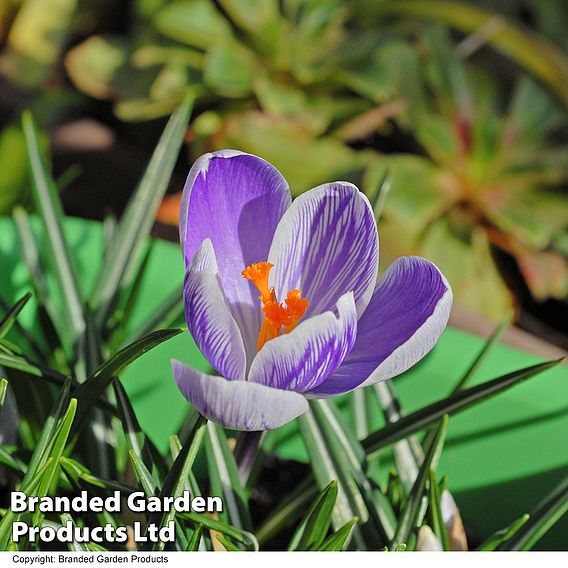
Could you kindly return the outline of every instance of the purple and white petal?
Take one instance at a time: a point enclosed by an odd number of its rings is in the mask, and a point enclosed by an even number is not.
[[[358,317],[362,314],[371,298],[376,281],[378,265],[378,240],[376,224],[370,202],[354,185],[344,182],[336,182],[317,187],[296,198],[278,225],[268,257],[269,262],[274,264],[269,282],[276,290],[278,297],[284,297],[289,290],[300,289],[311,304],[306,315],[315,315],[333,309],[338,299],[347,292],[353,291]]]
[[[278,170],[261,158],[231,150],[225,150],[202,156],[191,168],[184,188],[180,212],[180,238],[186,264],[190,261],[204,239],[211,238],[219,269],[219,274],[228,304],[242,333],[245,348],[251,359],[254,355],[261,318],[257,291],[253,285],[242,277],[241,271],[251,264],[266,260],[276,226],[292,201],[287,183]]]
[[[176,360],[172,360],[173,373],[178,387],[184,396],[203,416],[227,428],[236,430],[253,431],[270,430],[281,426],[291,421],[308,410],[308,403],[303,396],[295,392],[275,389],[256,383],[245,381],[229,381],[223,378],[202,373],[191,368]]]
[[[201,352],[218,372],[229,380],[244,380],[246,371],[246,354],[240,331],[228,307],[219,281],[217,263],[210,239],[205,239],[186,268],[184,287],[184,304],[186,319],[190,333]]]
[[[353,347],[357,332],[357,315],[352,291],[341,296],[336,306],[337,315],[331,311],[311,317],[301,323],[289,333],[268,341],[258,353],[251,366],[248,376],[249,381],[266,385],[275,388],[304,392],[314,388],[329,377],[334,370],[339,366]]]
[[[433,263],[418,257],[401,257],[394,262],[379,280],[372,300],[358,323],[357,341],[351,352],[339,369],[326,381],[305,396],[320,397],[335,396],[359,387],[367,386],[396,376],[413,366],[433,348],[446,327],[452,304],[452,291],[444,276]]]

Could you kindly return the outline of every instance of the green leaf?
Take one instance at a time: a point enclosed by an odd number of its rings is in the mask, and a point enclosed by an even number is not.
[[[44,228],[46,247],[49,253],[49,260],[52,265],[60,299],[60,307],[67,325],[69,343],[72,347],[79,338],[84,334],[85,324],[77,277],[72,265],[72,259],[63,230],[63,213],[56,185],[45,165],[40,147],[38,135],[31,113],[25,111],[22,116],[22,124],[28,150],[34,200]]]
[[[210,48],[205,58],[204,79],[205,83],[220,95],[228,97],[244,97],[251,91],[255,74],[255,60],[252,53],[237,42],[229,44],[216,44]]]
[[[8,386],[9,383],[8,383],[7,379],[3,378],[0,381],[0,408],[1,410],[4,404]]]
[[[129,450],[133,451],[144,463],[150,470],[153,465],[153,460],[146,437],[142,430],[138,421],[131,403],[125,390],[120,381],[114,381],[113,386],[116,402]]]
[[[6,545],[10,541],[12,532],[12,524],[20,518],[21,513],[15,513],[8,509],[5,513],[0,521],[0,550],[7,550]],[[43,477],[46,468],[51,465],[51,459],[49,459],[42,467],[38,469],[34,475],[25,483],[22,482],[20,489],[22,491],[28,496],[34,495]]]
[[[310,475],[310,477],[299,483],[290,495],[285,498],[276,508],[272,509],[267,517],[255,532],[258,540],[261,545],[267,542],[281,530],[291,525],[305,510],[308,505],[318,494],[318,489]]]
[[[440,454],[444,443],[448,419],[447,414],[441,421],[432,444],[429,449],[422,464],[418,475],[399,518],[399,522],[394,536],[389,547],[392,550],[396,550],[399,545],[407,543],[412,532],[421,522],[420,513],[425,495],[426,486],[430,469],[435,469]]]
[[[124,214],[119,223],[111,250],[101,269],[90,303],[93,310],[97,311],[99,323],[103,323],[107,318],[121,291],[128,285],[127,278],[138,261],[143,244],[151,229],[160,202],[165,192],[180,150],[192,107],[192,99],[188,97],[180,107],[172,114],[148,165],[141,181],[129,203]]]
[[[364,532],[367,543],[376,542],[377,537],[386,543],[393,537],[396,520],[392,508],[380,490],[371,482],[367,473],[368,464],[364,449],[359,442],[351,432],[334,402],[327,400],[316,400],[309,404],[327,445],[327,449],[333,461],[339,476],[340,489],[344,492],[362,526],[354,528],[354,536],[358,537],[360,530]]]
[[[432,529],[435,535],[442,544],[443,550],[447,551],[451,549],[448,535],[444,521],[441,508],[441,495],[436,479],[434,471],[430,469],[429,476],[428,503],[431,520]]]
[[[139,340],[122,349],[102,365],[76,389],[75,395],[79,403],[77,418],[77,425],[81,424],[88,412],[95,404],[106,389],[121,372],[126,367],[143,354],[180,333],[183,329],[173,329],[169,330],[162,330],[150,333]]]
[[[525,514],[516,520],[507,527],[503,529],[499,530],[494,533],[487,539],[483,543],[478,546],[476,550],[483,551],[495,551],[499,546],[507,541],[515,535],[519,530],[529,519],[531,515]]]
[[[342,551],[349,540],[354,527],[357,522],[357,518],[354,518],[330,536],[318,547],[317,551]]]
[[[159,495],[162,500],[165,496],[175,498],[181,496],[206,431],[207,420],[203,417],[199,417],[196,423],[191,437],[181,450],[165,480]],[[173,509],[162,514],[152,514],[148,523],[154,523],[159,527],[165,527],[174,517],[175,511]],[[163,550],[165,543],[160,541],[154,545],[154,550]]]
[[[158,484],[156,480],[152,475],[143,462],[133,450],[129,450],[129,455],[133,468],[135,476],[140,486],[147,496],[154,496],[158,488]]]
[[[552,491],[536,508],[530,515],[529,519],[504,545],[499,548],[502,550],[531,550],[536,543],[548,532],[560,518],[568,512],[568,475]]]
[[[47,495],[58,475],[60,465],[59,461],[67,443],[73,421],[75,417],[77,402],[76,398],[71,398],[69,405],[65,414],[62,418],[55,432],[53,443],[49,452],[50,464],[46,469],[37,493],[41,496]],[[34,526],[39,526],[44,514],[37,509],[32,518],[32,522]]]
[[[563,360],[560,359],[534,365],[517,371],[512,372],[495,379],[465,390],[462,390],[451,396],[420,409],[381,429],[367,437],[362,443],[368,454],[375,454],[390,445],[419,431],[440,419],[444,414],[453,415],[502,392],[559,364]]]
[[[218,535],[214,538],[224,546],[227,551],[235,551],[233,552],[239,551],[240,553],[241,549],[239,547],[234,544],[228,539],[220,535]]]
[[[215,45],[232,38],[231,28],[229,24],[217,9],[214,3],[208,0],[195,0],[191,2],[180,2],[167,4],[156,16],[155,25],[161,33],[176,40],[198,48],[209,49],[212,44],[211,39],[215,38]]]
[[[225,435],[222,429],[210,421],[207,425],[207,431],[205,441],[205,447],[207,458],[207,464],[212,493],[219,496],[223,499],[224,509],[220,516],[223,520],[228,521],[234,526],[241,529],[250,529],[252,524],[248,507],[248,497],[242,485],[234,455],[229,449]]]
[[[288,551],[299,550],[310,550],[317,549],[324,540],[327,535],[331,523],[333,511],[338,493],[337,483],[335,480],[330,482],[317,498],[308,510],[304,518],[297,528],[288,546]]]
[[[32,294],[28,292],[8,311],[0,321],[0,339],[4,338],[10,330],[15,323],[16,319],[23,308],[25,306],[32,296]]]
[[[479,353],[453,390],[452,394],[457,392],[469,384],[482,364],[498,342],[504,332],[511,323],[514,314],[511,310],[504,318],[488,339]]]
[[[115,481],[104,479],[94,475],[84,466],[74,459],[62,456],[59,460],[61,466],[66,475],[79,485],[86,485],[95,488],[99,488],[108,491],[113,491],[118,490],[124,495],[128,495],[137,490],[136,488],[124,485]]]
[[[203,525],[199,524],[195,528],[187,546],[186,551],[198,551],[200,546],[202,535],[203,529]]]
[[[86,544],[73,540],[67,544],[70,551],[75,552],[89,552],[89,548]],[[72,516],[68,513],[62,513],[60,517],[62,525],[67,525],[65,524],[70,523],[74,530],[77,526]]]
[[[54,440],[56,436],[57,426],[66,409],[68,408],[71,383],[70,377],[65,382],[55,403],[51,411],[44,424],[39,437],[34,448],[22,485],[25,485],[35,474],[38,469],[43,465],[50,455]]]
[[[257,551],[260,549],[256,538],[252,533],[238,529],[224,522],[213,519],[209,515],[191,512],[192,513],[179,513],[180,517],[190,520],[198,525],[202,525],[209,530],[219,532],[226,535],[240,543],[242,543],[248,550]]]

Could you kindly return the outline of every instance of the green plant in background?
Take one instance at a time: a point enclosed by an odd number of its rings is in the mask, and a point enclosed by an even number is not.
[[[189,131],[194,157],[207,150],[232,147],[259,155],[278,166],[296,194],[334,177],[356,181],[373,197],[388,170],[391,189],[381,230],[383,258],[389,261],[401,254],[422,254],[433,259],[449,277],[459,302],[498,321],[516,300],[507,283],[511,277],[494,258],[497,251],[511,256],[536,301],[567,298],[568,278],[566,247],[568,200],[563,187],[566,180],[566,115],[546,92],[567,104],[568,60],[562,51],[535,34],[504,20],[501,16],[459,3],[435,2],[379,2],[323,0],[312,2],[178,0],[171,2],[137,2],[136,21],[129,36],[92,36],[71,50],[66,59],[67,72],[80,90],[96,98],[113,99],[117,116],[125,120],[145,120],[168,113],[188,91],[198,98],[197,112]],[[471,53],[486,43],[506,54],[544,85],[540,88],[519,69],[512,88],[495,67],[472,58]],[[434,22],[441,22],[473,35],[459,45]],[[162,217],[175,223],[175,203],[172,215]],[[541,63],[543,51],[550,56]]]
[[[450,500],[451,522],[448,518],[448,483],[435,474],[449,418],[553,367],[557,362],[541,363],[470,387],[471,378],[498,339],[499,331],[486,345],[464,377],[457,377],[453,394],[405,415],[392,385],[387,383],[346,396],[345,402],[354,406],[358,422],[356,435],[332,400],[314,401],[298,422],[313,472],[263,518],[252,520],[250,500],[275,438],[257,433],[230,433],[205,420],[190,408],[179,434],[171,437],[168,452],[162,454],[152,442],[152,432],[143,432],[120,378],[125,368],[144,353],[180,333],[180,328],[162,329],[179,321],[184,306],[180,289],[132,331],[129,323],[147,267],[149,230],[178,153],[192,103],[186,102],[171,118],[143,178],[120,222],[107,222],[102,257],[96,281],[90,287],[74,267],[76,251],[69,246],[55,186],[42,155],[32,115],[24,114],[23,129],[33,181],[33,195],[39,214],[38,224],[19,208],[13,215],[33,291],[11,305],[7,297],[0,321],[0,365],[7,379],[0,381],[0,417],[14,404],[19,415],[17,435],[0,443],[0,461],[9,472],[11,487],[35,496],[72,495],[81,490],[100,497],[117,490],[124,495],[140,490],[149,496],[177,496],[186,488],[194,495],[220,494],[227,506],[218,519],[195,513],[150,514],[141,520],[162,526],[174,520],[177,538],[173,550],[254,550],[276,546],[295,550],[361,550],[450,549],[464,546],[465,537],[451,525],[459,514]],[[568,493],[565,480],[535,510],[479,545],[482,550],[530,549],[568,509]],[[16,513],[3,509],[0,521],[0,550],[41,550],[39,542],[11,542],[11,526],[15,520],[55,527],[68,523],[81,527],[128,524],[133,520],[115,513],[61,515]],[[69,543],[73,551],[117,549],[120,544]],[[388,477],[377,457],[394,449],[396,468]],[[19,322],[21,312],[30,308],[33,303],[38,312],[31,327]],[[381,408],[387,424],[376,429],[368,411]],[[143,550],[162,550],[164,543],[146,543]],[[415,436],[425,430],[422,441]]]
[[[565,142],[555,144],[554,135],[561,135],[565,127],[565,116],[544,91],[525,76],[518,81],[509,100],[503,101],[503,95],[495,81],[465,63],[445,33],[438,28],[430,28],[418,38],[415,50],[400,40],[387,41],[377,53],[378,60],[394,69],[383,89],[401,93],[408,110],[394,118],[400,130],[411,134],[419,149],[415,154],[391,154],[382,158],[383,168],[392,170],[391,189],[385,205],[381,233],[387,256],[415,252],[432,259],[445,271],[461,303],[492,317],[505,312],[514,297],[505,284],[493,253],[497,249],[513,257],[534,299],[565,298],[568,293],[568,261],[558,243],[568,217],[568,196],[562,187],[568,178],[568,163]]]

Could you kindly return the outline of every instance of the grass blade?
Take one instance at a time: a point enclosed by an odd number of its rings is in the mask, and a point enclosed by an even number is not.
[[[207,422],[206,418],[200,417],[197,421],[190,439],[183,447],[175,461],[169,474],[165,480],[160,493],[162,500],[165,496],[175,498],[181,496],[190,472],[205,434]],[[160,528],[166,526],[173,518],[175,514],[175,510],[170,510],[161,515],[157,514],[151,516],[149,523],[154,523]],[[154,549],[160,551],[164,549],[165,543],[161,541],[155,544]]]
[[[512,538],[529,519],[531,515],[525,514],[511,524],[507,527],[498,531],[493,534],[476,549],[479,551],[494,551],[502,544]]]
[[[341,551],[349,540],[354,527],[357,522],[357,518],[354,518],[329,537],[318,547],[317,551]]]
[[[4,338],[16,322],[16,319],[21,311],[33,295],[29,291],[11,308],[9,310],[0,321],[0,339]]]
[[[437,421],[445,414],[452,415],[464,410],[475,404],[494,396],[559,364],[563,360],[560,359],[534,365],[523,369],[512,372],[495,379],[465,390],[460,391],[449,397],[422,408],[417,411],[403,417],[398,421],[388,425],[367,437],[362,444],[369,455],[380,451],[386,447],[419,431]]]
[[[107,318],[110,310],[122,288],[127,284],[126,277],[138,262],[142,246],[151,229],[157,209],[165,192],[178,155],[189,119],[193,101],[188,98],[172,115],[156,148],[144,175],[117,228],[115,237],[107,258],[103,264],[90,304],[93,309],[98,312],[99,322],[104,322]]]
[[[229,449],[225,435],[222,429],[210,421],[207,426],[205,445],[210,482],[213,494],[222,497],[224,504],[224,511],[220,515],[222,519],[240,529],[249,530],[252,524],[248,507],[248,498],[242,485],[234,455]]]
[[[79,403],[76,424],[80,425],[89,411],[96,403],[102,394],[122,370],[143,354],[180,333],[183,329],[170,329],[153,332],[122,349],[102,365],[78,387],[75,393]]]
[[[22,125],[27,147],[32,180],[32,188],[37,211],[42,221],[46,237],[45,241],[61,301],[61,309],[70,334],[69,341],[72,347],[85,331],[85,324],[77,277],[72,265],[71,255],[63,231],[63,213],[56,186],[54,181],[46,168],[40,147],[38,133],[30,112],[26,111],[22,116]]]
[[[485,343],[482,349],[458,383],[454,388],[452,394],[454,394],[468,385],[482,364],[498,342],[504,332],[510,324],[514,315],[511,310],[503,319]]]
[[[327,535],[332,519],[332,515],[338,493],[338,488],[336,480],[329,483],[320,494],[308,510],[304,518],[297,528],[288,546],[288,551],[301,550],[305,551],[317,549],[324,540]]]
[[[568,512],[568,475],[553,490],[536,508],[530,515],[530,519],[499,549],[503,550],[526,551],[531,549],[554,525],[562,516]]]
[[[428,451],[422,464],[418,475],[399,518],[399,522],[394,536],[390,544],[390,550],[396,550],[398,546],[407,543],[412,532],[420,523],[419,517],[425,495],[425,491],[430,469],[434,469],[440,454],[444,442],[447,427],[448,417],[444,416],[437,430],[433,443]]]

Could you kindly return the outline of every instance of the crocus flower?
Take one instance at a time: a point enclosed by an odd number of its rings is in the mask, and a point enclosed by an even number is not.
[[[184,397],[205,417],[231,429],[251,431],[277,428],[307,411],[309,398],[333,397],[395,376],[411,367],[432,349],[446,326],[453,295],[445,278],[433,264],[419,257],[398,258],[378,280],[378,233],[372,209],[366,196],[350,183],[336,182],[318,186],[292,201],[288,183],[274,167],[259,157],[230,150],[203,155],[192,167],[185,184],[180,211],[180,238],[185,264],[184,301],[187,324],[195,343],[218,374],[214,376],[192,369],[178,361],[172,361],[175,380]]]

